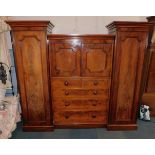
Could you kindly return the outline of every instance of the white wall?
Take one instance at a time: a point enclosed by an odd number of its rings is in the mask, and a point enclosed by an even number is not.
[[[73,34],[102,34],[107,33],[107,29],[104,27],[108,24],[113,21],[146,21],[146,17],[142,16],[96,16],[98,17],[92,16],[13,16],[8,18],[11,20],[50,20],[55,26],[53,33]]]

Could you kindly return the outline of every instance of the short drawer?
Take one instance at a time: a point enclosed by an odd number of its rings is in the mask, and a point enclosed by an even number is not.
[[[63,98],[55,98],[57,99],[53,99],[53,107],[54,111],[61,110],[98,110],[107,111],[109,102],[109,99],[107,98],[98,99],[98,98],[85,99],[84,97],[84,99],[74,98],[69,99]]]
[[[85,88],[97,88],[106,89],[110,89],[111,81],[111,79],[109,78],[95,79],[97,78],[83,78],[82,81],[82,87]]]
[[[51,80],[52,88],[55,89],[60,88],[58,89],[63,88],[80,88],[81,86],[81,79],[79,78],[51,78]]]
[[[64,125],[81,124],[107,124],[108,113],[107,112],[97,111],[87,111],[83,112],[81,111],[77,112],[69,111],[60,111],[58,112],[54,112],[54,121],[55,125]]]
[[[54,89],[53,92],[53,97],[101,97],[106,98],[104,97],[109,97],[110,91],[111,90],[99,89]]]

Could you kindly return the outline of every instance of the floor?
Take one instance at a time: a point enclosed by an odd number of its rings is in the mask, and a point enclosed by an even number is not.
[[[107,131],[107,130],[103,128],[87,129],[57,129],[53,131],[55,132],[23,132],[22,129],[22,124],[20,123],[18,123],[17,129],[13,132],[12,137],[12,139],[154,139],[155,137],[155,118],[152,118],[151,122],[146,122],[139,120],[138,121],[138,130],[134,131]]]

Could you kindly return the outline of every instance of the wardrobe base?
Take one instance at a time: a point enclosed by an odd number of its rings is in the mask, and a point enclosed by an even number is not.
[[[138,128],[137,124],[124,124],[126,125],[122,124],[108,124],[107,126],[107,130],[112,131],[116,131],[129,130],[137,130],[137,126]]]
[[[54,131],[54,129],[79,129],[84,128],[82,129],[91,128],[107,128],[107,130],[112,131],[122,131],[133,130],[137,130],[138,127],[137,124],[125,124],[127,125],[119,124],[111,124],[105,125],[101,124],[97,124],[91,125],[93,124],[89,125],[91,124],[80,124],[76,125],[77,124],[73,125],[63,125],[47,126],[23,126],[23,131],[28,132],[45,132]]]
[[[52,126],[23,126],[23,131],[30,132],[43,132],[54,131],[54,127]]]
[[[73,125],[55,125],[54,128],[59,129],[69,129],[67,128],[74,129],[87,128],[106,128],[107,126],[108,125],[100,124],[77,124],[79,125],[75,124],[71,124]]]

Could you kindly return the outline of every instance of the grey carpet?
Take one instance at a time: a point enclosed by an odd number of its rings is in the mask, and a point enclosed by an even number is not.
[[[138,130],[132,131],[108,131],[104,128],[83,129],[55,129],[54,132],[23,132],[21,123],[18,123],[17,128],[13,133],[12,135],[12,139],[154,139],[155,137],[155,118],[153,118],[152,117],[151,122],[146,122],[139,120],[138,121]]]

